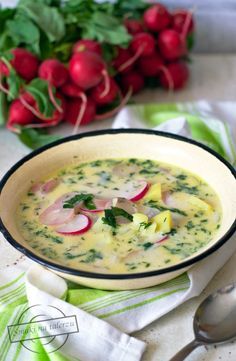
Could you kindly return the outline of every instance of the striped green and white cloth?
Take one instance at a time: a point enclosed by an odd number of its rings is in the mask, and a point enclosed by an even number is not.
[[[160,103],[140,105],[133,105],[123,108],[117,116],[113,124],[113,128],[150,128],[175,133],[192,138],[205,144],[223,156],[234,165],[236,165],[236,152],[235,148],[236,140],[236,103],[232,102],[208,102],[203,100],[196,102],[174,103],[172,104]]]
[[[199,295],[214,275],[225,263],[236,250],[236,239],[235,235],[228,243],[211,256],[195,265],[186,273],[172,280],[161,285],[141,290],[125,291],[107,291],[88,288],[65,281],[60,277],[23,257],[18,263],[0,271],[0,361],[67,361],[71,360],[90,361],[136,361],[141,360],[146,344],[128,335],[144,327],[192,297]],[[192,137],[206,143],[223,155],[233,163],[235,162],[235,151],[228,127],[209,112],[212,107],[207,103],[202,103],[198,114],[199,103],[191,104],[184,104],[132,106],[126,108],[119,114],[114,123],[113,127],[155,127]],[[56,335],[48,329],[32,329],[34,323],[28,324],[31,320],[42,321],[49,327],[52,319],[58,318],[58,312],[68,317],[75,317],[77,321],[79,330],[71,334],[65,339],[65,335],[68,331],[66,324],[61,327],[59,335],[45,338],[44,336]],[[29,340],[29,335],[34,335],[34,340]],[[8,327],[17,324],[14,328]],[[17,259],[19,254],[15,251]]]

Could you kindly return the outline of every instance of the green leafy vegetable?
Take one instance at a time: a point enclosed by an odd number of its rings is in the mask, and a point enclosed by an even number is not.
[[[128,33],[126,29],[116,18],[106,14],[100,11],[96,11],[91,17],[84,25],[84,29],[81,35],[85,38],[97,39],[100,43],[105,42],[115,45],[127,45],[131,39],[131,37]]]
[[[4,124],[5,124],[5,123],[7,119],[7,106],[6,95],[2,92],[0,92],[0,126]]]
[[[75,205],[80,202],[83,202],[86,207],[87,208],[91,210],[97,209],[93,201],[94,195],[92,194],[88,194],[82,193],[74,196],[68,200],[63,204],[63,208],[74,208]]]
[[[21,132],[19,135],[19,139],[26,145],[30,148],[32,149],[36,149],[42,146],[57,140],[61,138],[60,137],[56,135],[49,135],[42,132],[42,131],[31,128],[21,128]]]
[[[44,31],[48,37],[52,42],[61,40],[65,34],[65,25],[63,17],[60,13],[59,9],[55,7],[51,7],[45,4],[42,4],[28,0],[29,1],[24,1],[19,4],[19,9],[38,25],[39,28]]]
[[[117,226],[117,224],[116,217],[121,216],[131,221],[133,221],[133,216],[124,210],[124,209],[116,207],[111,207],[111,209],[105,209],[105,217],[102,218],[103,223],[108,225],[112,227],[112,228],[116,228]]]
[[[44,116],[50,118],[55,110],[54,106],[53,105],[50,100],[48,92],[48,85],[47,81],[39,78],[35,78],[25,87],[26,91],[30,93],[36,101],[40,111]],[[56,90],[53,86],[53,90],[54,96],[56,91]],[[56,100],[60,106],[60,100],[56,99]]]
[[[29,49],[33,51],[37,54],[40,54],[39,43],[40,37],[40,33],[38,27],[29,19],[26,16],[22,15],[17,15],[13,20],[9,20],[6,25],[6,30],[7,28],[8,33],[10,33],[13,40],[15,44],[19,45],[23,43],[27,46],[29,46]]]
[[[8,90],[10,95],[6,97],[10,100],[10,101],[15,99],[18,98],[21,86],[22,86],[23,82],[23,80],[16,74],[15,70],[11,67],[10,68],[10,73],[6,80],[8,86]]]

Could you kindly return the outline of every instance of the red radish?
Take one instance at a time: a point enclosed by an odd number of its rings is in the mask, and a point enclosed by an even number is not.
[[[80,98],[82,93],[84,94],[84,91],[74,83],[70,80],[68,80],[60,89],[63,94],[64,95],[68,97],[76,98]]]
[[[39,66],[39,61],[37,57],[27,50],[22,48],[16,48],[9,51],[13,54],[13,58],[10,62],[13,67],[18,74],[24,79],[27,81],[30,81],[36,77],[37,75],[38,70]]]
[[[155,49],[155,41],[154,37],[150,34],[145,32],[140,33],[135,35],[134,36],[130,44],[130,47],[132,51],[134,54],[138,54],[144,56],[148,56],[154,53]]]
[[[67,69],[61,62],[56,59],[47,59],[41,63],[38,73],[40,78],[48,81],[48,90],[50,99],[52,103],[59,112],[62,112],[62,108],[60,107],[56,101],[53,93],[52,86],[56,87],[57,88],[61,86],[67,81],[69,74]]]
[[[102,49],[100,44],[96,41],[89,39],[83,39],[76,42],[73,47],[72,53],[74,54],[80,52],[81,52],[88,50],[97,53],[98,55],[102,55]]]
[[[132,40],[129,48],[133,54],[132,56],[127,56],[126,54],[127,60],[122,62],[117,68],[118,72],[124,72],[131,68],[138,58],[139,59],[142,55],[142,57],[149,56],[155,52],[155,40],[153,36],[152,35],[145,32],[142,32],[135,35]]]
[[[84,52],[77,53],[73,55],[69,63],[69,69],[70,75],[74,83],[80,87],[84,90],[91,88],[97,85],[107,74],[106,66],[103,60],[100,56],[93,52],[89,51],[82,51]]]
[[[51,179],[49,180],[45,183],[43,184],[41,188],[42,192],[47,193],[48,193],[54,190],[59,184],[60,183],[58,179]]]
[[[90,209],[86,208],[82,203],[82,206],[79,205],[79,209],[81,209],[81,211],[89,212],[94,213],[103,211],[103,210],[111,207],[112,201],[111,199],[99,198],[94,198],[93,201],[96,207],[96,209]]]
[[[61,204],[57,204],[56,202],[50,206],[43,211],[39,217],[40,222],[45,225],[51,225],[51,226],[63,224],[66,222],[70,221],[74,216],[74,209],[68,208],[63,208]]]
[[[119,92],[119,89],[116,83],[112,77],[109,77],[109,82],[108,91],[105,89],[106,85],[104,81],[102,81],[95,87],[91,90],[91,96],[98,106],[99,105],[103,105],[110,104],[117,96]]]
[[[113,61],[112,60],[112,64],[116,70],[117,70],[121,73],[124,73],[129,71],[133,68],[133,64],[134,62],[132,60],[133,56],[130,50],[118,47],[117,48],[117,55]]]
[[[75,133],[77,132],[78,128],[78,126],[87,124],[94,120],[96,112],[96,106],[94,101],[90,98],[88,98],[87,101],[86,105],[85,110],[81,119],[80,124],[79,124],[78,123],[78,115],[81,109],[82,105],[82,100],[78,99],[69,100],[67,104],[67,109],[66,116],[65,120],[74,125],[75,125],[74,132]]]
[[[144,29],[142,24],[139,20],[135,19],[125,19],[124,22],[124,24],[128,32],[132,35],[139,34],[137,33],[143,32]]]
[[[87,103],[87,96],[84,91],[71,81],[69,80],[68,82],[61,87],[61,92],[62,90],[63,94],[71,98],[80,98],[81,102],[80,111],[78,112],[77,119],[75,123],[74,132],[78,133],[77,132],[77,131],[82,120],[86,109]]]
[[[159,54],[155,52],[155,53],[149,56],[145,57],[141,57],[138,61],[138,67],[142,75],[149,77],[154,76],[156,76],[161,70],[164,64],[162,59],[160,55]]]
[[[39,69],[38,73],[40,78],[46,80],[52,84],[53,86],[57,88],[61,86],[67,81],[68,77],[68,71],[66,67],[59,61],[56,59],[47,59],[42,62],[39,68]]]
[[[88,216],[82,214],[78,214],[73,217],[73,219],[63,225],[60,226],[55,229],[58,233],[69,235],[76,235],[84,233],[89,230],[92,224],[92,223]]]
[[[148,30],[156,32],[160,31],[166,28],[167,28],[171,21],[171,16],[167,10],[164,6],[158,3],[152,6],[145,11],[143,18],[144,18],[144,22]]]
[[[16,99],[10,104],[9,113],[7,124],[7,128],[12,131],[16,132],[20,132],[13,126],[15,125],[19,125],[23,126],[29,124],[33,122],[35,118],[34,114],[31,111],[24,107],[24,106],[19,99]]]
[[[132,89],[132,93],[135,94],[142,90],[144,86],[144,79],[142,75],[135,71],[130,71],[129,73],[125,74],[123,74],[121,80],[122,90],[127,91],[130,89]]]
[[[186,45],[179,33],[174,30],[170,29],[167,29],[162,31],[159,35],[158,40],[158,45],[162,56],[167,60],[173,60],[177,59],[186,54]]]
[[[188,34],[194,31],[194,24],[192,12],[191,11],[181,10],[177,10],[172,16],[172,28],[185,37]]]
[[[187,81],[189,77],[189,72],[187,66],[184,62],[174,62],[176,63],[171,63],[166,66],[166,68],[169,74],[170,78],[168,78],[166,73],[163,72],[160,76],[160,80],[161,84],[164,88],[171,89],[169,88],[175,89],[179,89],[183,88]],[[170,80],[171,77],[171,82]]]

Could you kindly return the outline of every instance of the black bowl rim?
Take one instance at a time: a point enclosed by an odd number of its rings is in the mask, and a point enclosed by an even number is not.
[[[200,254],[190,259],[162,269],[144,272],[128,274],[108,274],[83,271],[54,263],[35,254],[23,246],[14,239],[5,227],[1,218],[0,219],[0,231],[6,239],[12,246],[32,260],[55,271],[69,274],[75,276],[97,279],[116,280],[136,279],[157,276],[176,271],[186,268],[207,257],[217,250],[233,235],[236,230],[236,216],[233,223],[226,233],[215,243],[211,247]],[[39,148],[31,152],[16,163],[10,168],[0,182],[0,196],[4,187],[8,180],[19,167],[36,156],[49,149],[64,143],[78,140],[82,138],[111,134],[140,134],[155,135],[189,143],[201,148],[210,153],[226,166],[236,180],[236,171],[229,162],[216,152],[205,145],[194,140],[175,134],[146,129],[141,129],[129,128],[127,129],[106,129],[81,133],[76,135],[66,137]]]

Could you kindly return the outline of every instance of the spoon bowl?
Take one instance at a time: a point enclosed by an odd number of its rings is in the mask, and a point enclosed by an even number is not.
[[[206,298],[200,305],[196,311],[194,318],[193,324],[195,339],[192,341],[176,354],[170,361],[182,361],[196,348],[202,345],[223,343],[231,340],[236,337],[236,283],[225,286],[218,290]]]
[[[232,284],[222,288],[211,295],[204,300],[198,308],[195,315],[194,320],[194,331],[196,339],[205,343],[217,343],[224,342],[236,337],[236,284]]]

